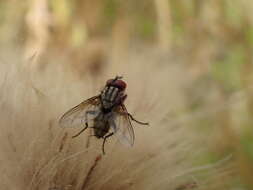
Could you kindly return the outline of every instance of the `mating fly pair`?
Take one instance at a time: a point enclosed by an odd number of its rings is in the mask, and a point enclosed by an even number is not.
[[[136,122],[142,125],[148,125],[148,123],[141,122],[135,119],[127,110],[124,104],[127,95],[125,94],[126,84],[121,77],[116,76],[114,79],[109,79],[106,83],[105,87],[99,95],[90,98],[84,101],[78,105],[66,112],[61,118],[59,122],[62,127],[84,127],[80,132],[73,136],[73,138],[78,136],[88,128],[92,128],[95,136],[98,138],[103,138],[103,141],[102,150],[105,155],[104,147],[106,140],[110,137],[115,134],[120,142],[126,145],[133,146],[134,142],[134,131],[131,122],[131,120]]]

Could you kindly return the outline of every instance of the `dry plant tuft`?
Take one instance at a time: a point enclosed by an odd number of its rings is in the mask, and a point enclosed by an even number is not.
[[[162,189],[180,190],[197,189],[224,189],[225,179],[231,175],[233,171],[229,163],[230,157],[215,164],[204,166],[193,166],[193,160],[198,158],[206,147],[204,143],[198,145],[198,134],[184,122],[177,122],[177,116],[178,110],[184,110],[184,87],[191,79],[180,65],[172,64],[170,60],[151,59],[145,54],[130,56],[128,64],[108,64],[103,76],[90,76],[88,72],[83,73],[84,77],[80,79],[75,73],[69,73],[66,65],[56,60],[63,60],[55,56],[54,63],[48,64],[47,68],[40,72],[33,65],[33,60],[23,61],[17,54],[10,57],[2,56],[0,64],[0,87],[1,91],[0,100],[0,122],[1,126],[0,141],[0,172],[1,178],[0,183],[1,189],[17,190],[48,190],[121,189],[143,189],[147,190]],[[76,133],[75,129],[63,129],[58,126],[58,118],[68,109],[99,92],[107,79],[117,75],[123,75],[128,85],[127,91],[128,97],[126,104],[128,111],[141,120],[148,121],[151,125],[147,127],[135,125],[136,140],[133,148],[127,148],[120,144],[113,138],[107,141],[106,147],[106,155],[101,155],[101,141],[94,138],[88,139],[89,131],[84,132],[79,138],[71,139],[72,134]]]

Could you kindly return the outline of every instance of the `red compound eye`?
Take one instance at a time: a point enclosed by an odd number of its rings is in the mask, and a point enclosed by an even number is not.
[[[124,90],[126,87],[127,86],[125,82],[121,80],[117,80],[116,82],[115,80],[115,86],[121,89],[122,90]]]
[[[125,82],[122,80],[109,79],[106,83],[107,86],[113,86],[118,88],[122,90],[125,90],[126,86],[127,86]]]
[[[109,79],[108,81],[107,79],[106,85],[111,85],[111,84],[114,79]]]

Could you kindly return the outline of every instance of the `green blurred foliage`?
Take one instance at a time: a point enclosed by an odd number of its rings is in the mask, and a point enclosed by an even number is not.
[[[212,74],[215,80],[216,80],[222,85],[225,90],[229,92],[239,90],[241,86],[241,74],[242,66],[245,62],[245,55],[244,50],[243,48],[238,46],[238,47],[233,48],[225,54],[222,60],[217,61],[217,62],[212,64]]]
[[[152,39],[155,33],[155,21],[151,19],[153,18],[148,18],[143,15],[141,17],[140,15],[137,21],[137,25],[136,23],[137,27],[136,28],[138,32],[138,36],[140,36],[140,38],[148,40]]]
[[[105,18],[107,21],[107,23],[111,24],[112,26],[112,24],[115,20],[117,16],[117,14],[119,7],[118,1],[114,0],[107,0],[105,1],[104,12]]]

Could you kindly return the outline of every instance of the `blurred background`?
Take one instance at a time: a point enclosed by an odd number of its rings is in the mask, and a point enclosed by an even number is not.
[[[211,179],[217,177],[217,181],[227,181],[220,189],[215,185],[214,189],[248,190],[253,188],[253,85],[253,54],[253,2],[249,0],[144,0],[74,0],[70,1],[66,0],[2,0],[0,4],[0,62],[5,65],[1,71],[3,85],[7,74],[12,72],[13,68],[20,68],[15,72],[17,76],[27,73],[29,77],[29,84],[38,96],[48,96],[51,103],[58,99],[49,97],[55,95],[52,91],[56,88],[65,89],[60,92],[66,96],[59,104],[58,114],[86,98],[78,90],[86,85],[79,85],[70,87],[72,82],[85,81],[90,83],[87,98],[99,90],[97,86],[102,87],[105,80],[121,74],[129,80],[129,88],[140,89],[128,96],[134,101],[134,95],[140,92],[149,93],[152,100],[148,99],[143,103],[142,111],[149,107],[148,102],[159,104],[160,99],[169,99],[162,101],[164,117],[157,118],[168,126],[179,123],[195,134],[198,147],[206,143],[199,157],[189,162],[193,165],[212,164],[224,159],[232,163],[232,169],[225,173],[212,173]],[[178,190],[200,188],[187,182],[176,189]],[[20,78],[11,78],[14,89]],[[147,113],[142,116],[147,120],[153,120]],[[67,80],[69,76],[71,82],[59,82]],[[159,115],[159,108],[153,113]],[[75,101],[70,98],[75,93]],[[206,175],[198,178],[205,180]],[[6,90],[6,94],[1,97],[9,96]],[[135,103],[131,101],[130,108]]]

